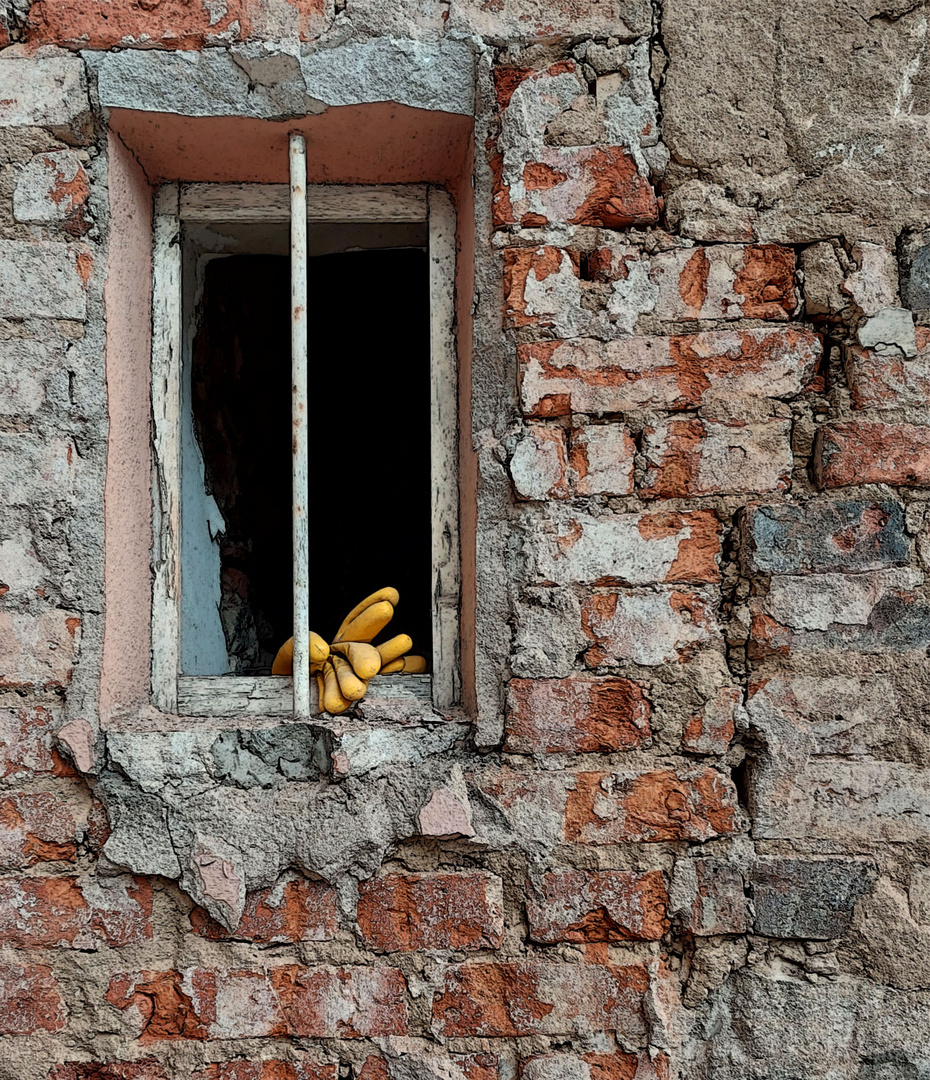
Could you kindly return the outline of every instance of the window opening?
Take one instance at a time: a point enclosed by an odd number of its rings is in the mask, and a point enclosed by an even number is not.
[[[387,636],[402,630],[413,638],[415,653],[431,656],[430,417],[429,289],[425,229],[310,226],[308,263],[310,626],[328,640],[358,599],[389,583],[400,591],[401,605]],[[285,255],[235,254],[207,261],[190,365],[190,401],[206,487],[224,522],[218,545],[220,612],[228,672],[244,675],[269,675],[276,650],[292,634],[290,262]],[[219,674],[188,638],[202,629],[187,619],[182,626],[182,672],[189,675]],[[420,240],[420,246],[384,246],[403,240]]]
[[[299,583],[278,590],[274,575],[287,584],[288,547],[283,512],[275,523],[275,506],[294,507],[272,429],[290,406],[290,394],[271,405],[272,383],[286,380],[289,357],[289,194],[284,185],[164,184],[156,194],[154,238],[152,401],[154,419],[152,669],[153,701],[164,711],[200,716],[309,714],[317,689],[310,682],[311,705],[297,700],[298,679],[264,674],[274,648],[291,635],[290,618]],[[320,386],[310,394],[310,479],[306,486],[317,551],[310,546],[314,630],[326,638],[366,593],[390,585],[401,590],[401,608],[385,636],[408,632],[430,663],[430,675],[379,676],[368,696],[417,698],[443,710],[460,701],[457,399],[454,302],[455,215],[447,192],[427,186],[341,187],[321,185],[307,188],[312,381]],[[324,314],[314,341],[313,304]]]

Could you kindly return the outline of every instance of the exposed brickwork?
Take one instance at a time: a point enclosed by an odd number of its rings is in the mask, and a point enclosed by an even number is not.
[[[570,462],[574,477],[574,490],[579,495],[627,495],[632,494],[635,445],[629,432],[622,426],[610,424],[606,425],[588,425],[577,428],[572,432],[570,446]]]
[[[67,1018],[58,982],[49,966],[41,964],[26,964],[2,963],[0,967],[0,1035],[29,1035],[42,1032],[59,1032],[65,1027]]]
[[[814,462],[815,474],[818,484],[826,489],[856,484],[881,483],[911,487],[930,485],[930,428],[907,424],[888,424],[873,422],[849,421],[825,425],[819,432]]]
[[[505,749],[517,752],[606,752],[639,747],[650,738],[649,720],[651,707],[641,687],[629,680],[610,678],[556,680],[513,680],[509,686],[509,704]]]
[[[338,1076],[338,1063],[331,1063],[272,1061],[259,1062],[236,1061],[212,1064],[194,1074],[193,1080],[335,1080]]]
[[[0,864],[9,869],[17,869],[41,862],[74,861],[76,857],[76,826],[69,804],[61,797],[48,793],[32,794],[11,794],[0,797]]]
[[[669,320],[754,318],[769,319],[788,319],[797,305],[795,286],[795,256],[793,250],[772,245],[764,245],[747,247],[720,245],[711,247],[686,248],[660,253],[652,259],[651,274],[660,289],[656,305],[657,313]]]
[[[391,952],[421,949],[471,949],[494,948],[501,944],[503,932],[503,911],[500,879],[485,873],[457,874],[390,875],[364,883],[360,890],[358,913],[359,928],[368,946],[377,951]]]
[[[0,710],[0,779],[28,777],[42,775],[67,775],[72,771],[53,747],[53,734],[58,725],[55,709],[41,706],[28,707],[17,707]]]
[[[442,988],[433,997],[433,1023],[438,1033],[446,1037],[477,1035],[484,1037],[503,1037],[569,1034],[580,1024],[597,1024],[635,1038],[644,1031],[643,998],[649,986],[649,977],[644,966],[486,963],[475,963],[447,968]]]
[[[822,349],[818,338],[807,330],[787,329],[720,331],[604,342],[586,339],[525,344],[519,347],[521,401],[527,417],[551,417],[579,413],[602,415],[653,406],[677,411],[708,404],[794,395],[801,391],[812,375]]]
[[[672,892],[678,915],[687,931],[698,937],[745,933],[749,926],[749,908],[744,879],[738,869],[720,859],[709,857],[688,858],[676,861]]]
[[[690,717],[683,733],[681,746],[684,751],[700,754],[725,754],[735,733],[737,711],[743,700],[743,690],[739,687],[729,686],[720,688],[713,696],[706,701],[701,710]]]
[[[531,939],[545,943],[562,941],[595,942],[634,940],[658,940],[669,928],[666,912],[668,899],[662,874],[657,871],[640,874],[624,871],[587,872],[583,871],[564,871],[544,875],[538,892],[528,889],[526,909]]]
[[[735,789],[728,779],[713,769],[699,769],[677,774],[669,770],[640,774],[579,773],[567,802],[565,836],[567,841],[589,844],[627,841],[652,842],[667,840],[704,840],[738,831],[739,814]]]
[[[48,1075],[50,1080],[169,1080],[165,1067],[155,1059],[148,1058],[130,1062],[108,1062],[104,1063],[68,1062],[54,1067]]]
[[[622,660],[631,660],[646,667],[672,663],[685,663],[699,647],[721,643],[712,603],[707,595],[668,588],[662,590],[627,590],[621,593],[598,594],[588,598],[582,606],[582,622],[584,633],[594,642],[586,654],[586,662],[593,667]]]
[[[248,0],[228,5],[219,21],[214,19],[206,6],[185,4],[183,0],[170,0],[153,3],[140,0],[113,5],[97,0],[38,0],[30,7],[25,39],[33,44],[59,44],[79,48],[104,49],[124,45],[156,45],[166,48],[202,48],[211,38],[248,36]]]
[[[520,1063],[520,1080],[547,1080],[555,1076],[578,1077],[584,1080],[656,1080],[669,1080],[669,1058],[660,1052],[655,1058],[631,1053],[617,1052],[613,1053],[588,1053],[577,1056],[563,1053],[541,1055],[529,1058]]]
[[[34,878],[0,878],[0,945],[16,948],[38,948],[67,947],[91,949],[104,945],[118,948],[143,943],[152,937],[152,888],[148,879],[102,878],[91,881],[70,877]]]
[[[906,564],[911,550],[904,528],[904,507],[895,501],[845,500],[799,507],[790,504],[756,505],[746,511],[743,524],[742,554],[748,572],[791,574],[806,574],[832,571],[859,572]]]
[[[790,447],[790,422],[775,419],[759,423],[738,421],[670,420],[646,429],[644,446],[646,471],[641,494],[647,497],[673,498],[707,494],[779,491],[788,489],[793,460]]]
[[[105,999],[118,1009],[127,1011],[142,1044],[165,1040],[243,1039],[265,1037],[336,1038],[348,1039],[406,1034],[407,1026],[404,976],[394,968],[311,968],[287,964],[264,971],[191,969],[187,971],[140,971],[113,975]]]
[[[63,688],[71,681],[75,656],[80,641],[81,619],[72,612],[55,610],[36,615],[11,612],[0,612],[0,689],[37,687],[47,689]]]
[[[260,890],[249,894],[243,915],[233,934],[200,909],[193,909],[190,917],[192,926],[197,933],[213,940],[245,939],[258,943],[274,943],[329,940],[334,936],[338,925],[337,905],[334,889],[324,884],[302,880],[285,882],[280,888]]]

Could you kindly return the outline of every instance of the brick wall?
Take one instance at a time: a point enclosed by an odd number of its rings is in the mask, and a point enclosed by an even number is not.
[[[930,555],[930,203],[923,184],[929,154],[913,135],[925,111],[922,14],[904,5],[857,19],[829,0],[778,14],[761,5],[533,0],[404,2],[7,0],[0,20],[0,1080],[830,1080],[917,1080],[930,1075],[925,957],[930,941],[930,601],[924,577]],[[477,74],[471,430],[478,457],[476,595],[479,717],[366,708],[327,744],[328,767],[285,726],[255,734],[232,718],[214,730],[143,707],[122,719],[123,731],[99,731],[104,575],[115,571],[103,530],[108,428],[104,288],[110,245],[106,112],[99,107],[100,58],[109,51],[126,77],[177,52],[216,71],[196,92],[223,98],[224,58],[253,67],[249,92],[293,87],[289,57],[390,37],[470,42]]]

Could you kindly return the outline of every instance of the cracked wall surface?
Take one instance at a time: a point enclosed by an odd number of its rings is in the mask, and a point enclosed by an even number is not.
[[[930,244],[927,4],[689,0],[0,0],[0,1080],[842,1080],[930,1080],[930,677],[930,411]],[[182,145],[192,178],[223,160],[242,179],[281,179],[255,149],[274,126],[398,115],[425,143],[474,123],[474,155],[433,153],[428,180],[448,184],[459,206],[458,326],[463,413],[462,486],[469,501],[464,704],[442,715],[414,700],[371,698],[344,719],[162,715],[151,703],[130,610],[149,587],[148,530],[105,531],[148,497],[148,458],[121,456],[127,426],[147,430],[149,406],[124,411],[128,339],[148,334],[147,198]],[[410,143],[382,167],[406,182],[427,175]],[[351,179],[372,182],[378,163],[361,161]]]

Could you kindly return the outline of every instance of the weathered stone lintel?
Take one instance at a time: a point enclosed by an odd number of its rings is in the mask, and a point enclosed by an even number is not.
[[[388,37],[299,55],[291,49],[261,45],[236,48],[170,52],[131,49],[112,53],[89,52],[82,54],[90,68],[96,71],[101,106],[191,116],[237,116],[264,119],[283,119],[322,112],[332,106],[390,102],[426,110],[473,116],[475,92],[474,59],[471,50],[463,42],[449,41],[434,44]]]

